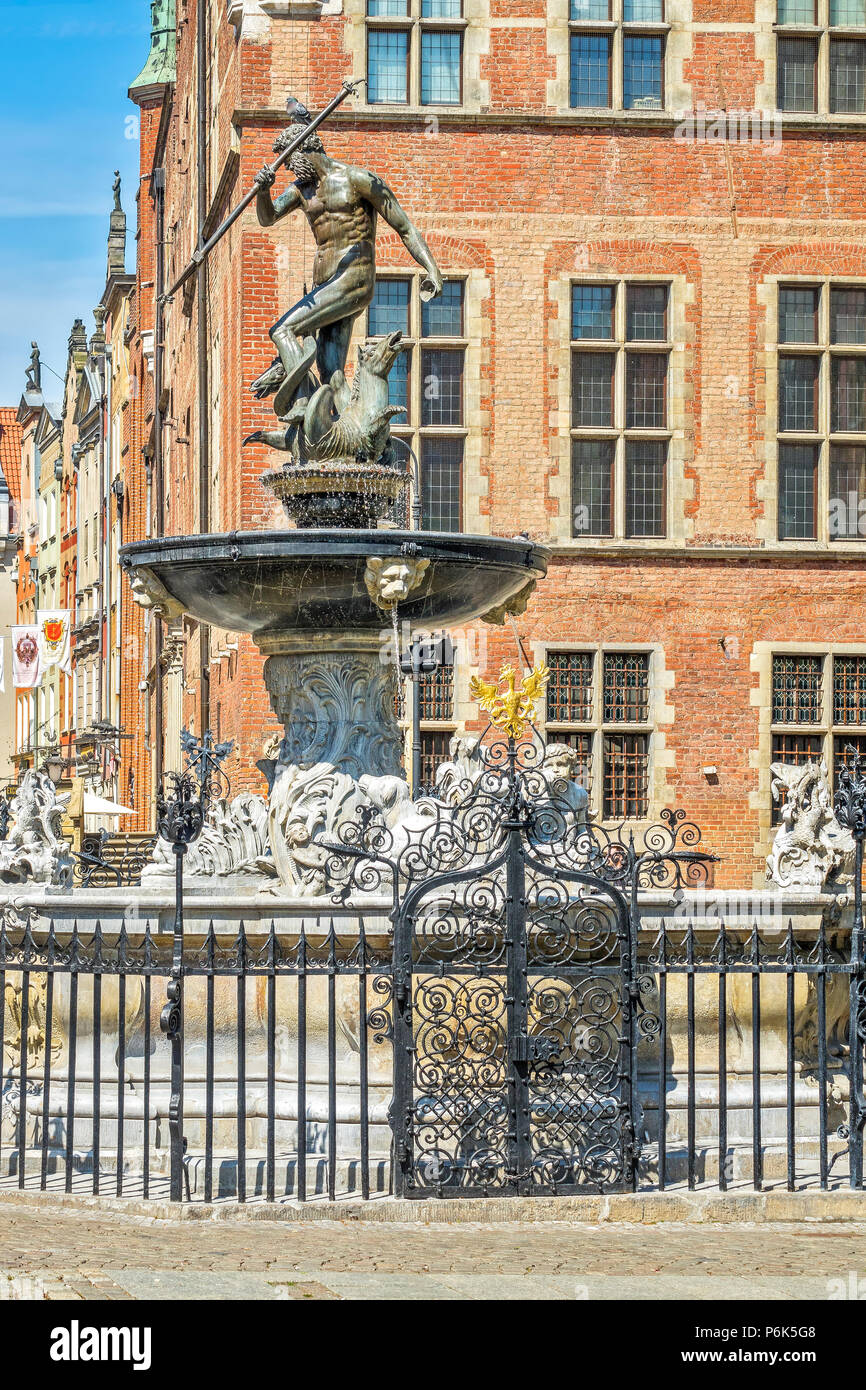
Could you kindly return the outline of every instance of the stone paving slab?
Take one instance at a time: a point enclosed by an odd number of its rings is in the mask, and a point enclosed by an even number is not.
[[[643,1193],[517,1198],[451,1198],[411,1201],[378,1196],[368,1201],[314,1199],[302,1204],[288,1198],[271,1203],[256,1200],[241,1204],[233,1200],[173,1204],[163,1199],[147,1200],[0,1188],[0,1206],[41,1207],[191,1223],[311,1223],[338,1221],[369,1225],[394,1224],[500,1224],[505,1223],[660,1224],[671,1223],[718,1224],[806,1222],[866,1222],[866,1192],[844,1188],[825,1192],[812,1189],[792,1192],[782,1189],[760,1192],[750,1189],[722,1193],[717,1188]]]
[[[657,1224],[599,1222],[421,1223],[338,1221],[293,1222],[218,1220],[193,1223],[85,1206],[0,1201],[0,1298],[80,1301],[241,1299],[245,1301],[316,1300],[509,1301],[519,1299],[568,1301],[750,1299],[767,1300],[857,1298],[866,1293],[866,1221],[696,1223],[668,1221]]]

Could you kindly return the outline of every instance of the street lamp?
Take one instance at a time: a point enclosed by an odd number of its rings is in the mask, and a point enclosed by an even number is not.
[[[423,676],[454,665],[454,649],[452,640],[447,634],[441,633],[435,636],[415,637],[400,658],[400,671],[413,682],[412,718],[412,797],[416,800],[420,794],[422,773],[421,714],[420,682]]]
[[[62,755],[59,751],[53,751],[48,753],[44,761],[43,767],[55,787],[59,785],[62,779],[66,763]]]

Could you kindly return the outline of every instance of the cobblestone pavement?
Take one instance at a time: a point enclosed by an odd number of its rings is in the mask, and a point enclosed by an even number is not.
[[[866,1290],[866,1223],[723,1225],[583,1225],[562,1223],[491,1225],[420,1225],[326,1221],[303,1223],[224,1221],[185,1222],[0,1201],[0,1298],[97,1299],[492,1299],[825,1299],[846,1296],[851,1284]]]

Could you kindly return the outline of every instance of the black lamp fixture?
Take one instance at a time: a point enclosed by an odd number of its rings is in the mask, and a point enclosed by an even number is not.
[[[44,759],[43,768],[54,785],[58,786],[61,782],[66,765],[66,761],[58,750],[51,750]]]

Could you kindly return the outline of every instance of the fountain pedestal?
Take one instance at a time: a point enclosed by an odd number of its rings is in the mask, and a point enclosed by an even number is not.
[[[401,776],[401,737],[394,711],[395,675],[382,635],[373,633],[320,636],[278,633],[258,640],[259,649],[265,657],[264,678],[274,712],[286,731],[281,752],[286,759],[307,767],[323,761],[357,779],[366,773],[375,776]]]
[[[409,800],[401,766],[401,738],[394,711],[396,691],[394,669],[377,634],[301,636],[280,633],[258,641],[266,658],[264,677],[274,711],[285,732],[276,757],[258,762],[268,782],[268,836],[273,868],[283,884],[301,897],[329,892],[328,852],[316,844],[317,837],[334,840],[345,820],[356,820],[361,809],[373,807],[380,813],[396,801]]]

